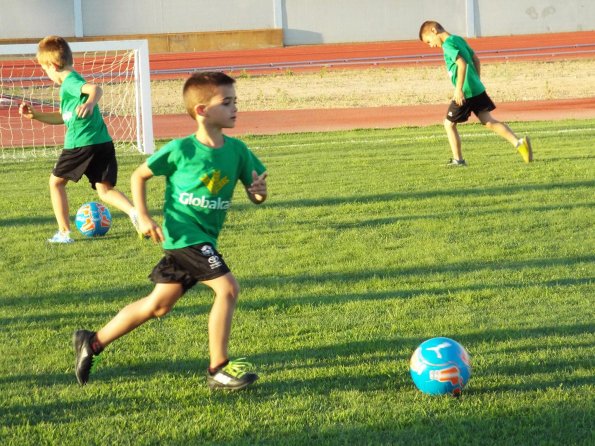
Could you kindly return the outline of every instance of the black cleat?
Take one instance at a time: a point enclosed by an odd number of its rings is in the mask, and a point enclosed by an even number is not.
[[[74,332],[73,339],[73,345],[75,353],[75,373],[77,380],[80,385],[85,385],[88,381],[90,372],[93,365],[94,359],[95,356],[91,347],[91,341],[96,332],[85,330],[78,330]]]
[[[467,165],[464,159],[450,159],[448,163],[445,165],[448,167],[466,167]]]
[[[258,375],[255,373],[247,371],[253,366],[251,364],[244,361],[244,357],[234,361],[229,361],[228,364],[220,368],[213,374],[207,371],[207,381],[208,385],[211,389],[236,390],[241,390],[251,385],[258,379]]]

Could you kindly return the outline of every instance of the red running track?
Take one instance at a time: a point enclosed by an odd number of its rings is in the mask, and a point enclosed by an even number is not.
[[[447,104],[358,108],[298,110],[239,112],[236,127],[225,131],[230,136],[309,132],[314,132],[374,128],[389,128],[405,126],[422,126],[442,123],[446,113]],[[595,119],[595,98],[549,101],[532,101],[497,104],[497,108],[492,114],[501,121],[520,121],[574,119]],[[155,139],[170,139],[188,135],[196,130],[196,123],[187,115],[156,115],[154,119]]]
[[[320,70],[322,66],[329,68],[348,68],[398,64],[443,63],[440,49],[431,49],[421,42],[414,40],[407,41],[368,43],[311,45],[277,48],[235,51],[221,51],[152,55],[150,62],[154,77],[161,73],[176,70],[185,70],[184,74],[177,75],[184,77],[188,71],[216,68],[227,71],[243,71],[242,67],[254,67],[244,70],[252,74],[278,72],[292,66],[291,70]],[[556,58],[595,58],[595,31],[588,32],[541,34],[467,39],[469,43],[483,60],[548,60]],[[271,65],[270,69],[264,66]]]
[[[363,108],[239,112],[236,128],[227,130],[230,135],[289,133],[299,132],[343,130],[359,128],[387,128],[411,125],[425,125],[441,123],[445,116],[447,104]],[[313,61],[344,60],[403,56],[419,62],[421,55],[430,57],[438,55],[439,60],[433,64],[443,64],[440,51],[430,48],[418,41],[360,44],[320,45],[254,50],[156,55],[151,58],[152,70],[192,67],[202,69],[214,66],[242,66],[271,63],[295,62],[307,60]],[[487,55],[494,56],[494,60],[550,60],[552,52],[559,52],[558,58],[595,57],[595,53],[581,53],[568,49],[552,50],[552,47],[573,47],[577,49],[595,49],[595,31],[587,32],[529,35],[469,39],[471,46],[483,57]],[[499,103],[494,115],[502,121],[521,121],[595,118],[595,97],[583,99],[568,99],[552,101],[534,101],[507,103]],[[173,138],[187,135],[195,130],[195,123],[187,115],[155,115],[154,119],[155,137],[159,139]]]

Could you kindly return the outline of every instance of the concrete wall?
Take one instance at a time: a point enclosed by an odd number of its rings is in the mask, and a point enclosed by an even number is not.
[[[39,38],[52,34],[74,36],[74,21],[73,2],[69,0],[2,0],[2,5],[0,9],[0,39],[17,39],[34,37]]]
[[[485,36],[595,30],[595,0],[280,0],[1,0],[0,19],[0,41],[37,41],[47,34],[57,34],[68,38],[83,37],[104,39],[114,35],[118,38],[149,38],[154,51],[188,51],[208,49],[235,49],[287,45],[402,40],[416,39],[420,23],[427,19],[437,19],[451,32],[466,36]],[[211,39],[207,33],[215,33]]]
[[[465,0],[323,0],[284,0],[284,41],[286,45],[397,40],[411,40],[417,38],[420,25],[426,20],[433,19],[442,22],[452,32],[464,35],[466,30],[465,19]]]
[[[0,17],[0,39],[34,39],[38,40],[46,35],[55,34],[67,37],[92,37],[96,36],[212,32],[223,31],[275,29],[273,10],[274,0],[1,0]],[[83,35],[77,35],[75,23],[76,4],[80,5],[80,26]]]
[[[476,23],[478,35],[487,36],[546,33],[552,32],[590,31],[595,29],[595,0],[479,0],[475,0],[477,4],[477,11]]]
[[[107,34],[153,34],[199,32],[240,30],[273,28],[272,0],[82,0],[84,35],[95,36]]]

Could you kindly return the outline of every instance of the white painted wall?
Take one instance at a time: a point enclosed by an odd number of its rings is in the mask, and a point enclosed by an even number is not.
[[[149,34],[238,30],[267,29],[274,27],[273,4],[271,0],[83,0],[83,24],[85,36],[93,36],[111,34]]]
[[[449,31],[459,34],[483,36],[595,30],[595,0],[171,0],[1,0],[0,17],[0,39],[39,38],[49,34],[56,34],[68,37],[78,34],[89,36],[239,30],[264,29],[283,26],[286,45],[416,39],[420,24],[427,19],[439,20]],[[78,2],[80,6],[80,22],[75,22],[75,7]],[[467,11],[470,7],[475,10],[469,22]]]
[[[284,0],[285,12],[284,43],[288,45],[397,40],[417,40],[420,24],[429,19],[437,20],[454,33],[465,35],[466,29],[465,6],[467,0],[299,0]]]
[[[1,0],[0,15],[0,39],[21,38],[40,38],[52,34],[70,36],[74,35],[74,12],[72,0]]]
[[[595,0],[589,0],[490,0],[477,0],[478,12],[476,20],[478,27],[477,31],[479,35],[484,36],[544,33],[553,32],[563,32],[595,30]]]

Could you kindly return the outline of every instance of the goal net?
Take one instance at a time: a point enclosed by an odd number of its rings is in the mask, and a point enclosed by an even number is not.
[[[103,94],[99,102],[99,107],[117,149],[124,150],[137,150],[143,153],[152,153],[154,148],[151,107],[148,48],[147,40],[75,42],[69,44],[72,50],[74,59],[74,69],[88,81],[101,86]],[[30,103],[38,111],[58,111],[60,107],[59,87],[50,80],[36,61],[37,44],[23,45],[0,45],[0,159],[28,158],[57,153],[61,150],[66,128],[62,125],[50,125],[20,117],[18,110],[22,102]]]

